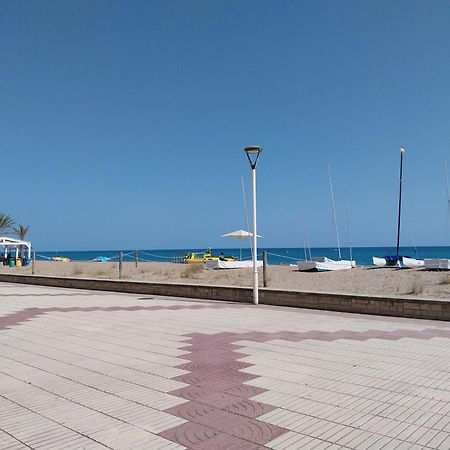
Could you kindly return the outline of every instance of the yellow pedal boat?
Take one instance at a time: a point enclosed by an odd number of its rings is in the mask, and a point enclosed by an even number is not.
[[[207,261],[217,261],[221,260],[228,261],[234,261],[234,257],[213,256],[210,250],[203,252],[187,252],[184,257],[184,263],[191,264],[200,263],[204,263]]]

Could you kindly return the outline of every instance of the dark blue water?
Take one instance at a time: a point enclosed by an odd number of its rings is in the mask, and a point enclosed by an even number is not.
[[[111,261],[118,261],[119,252],[123,251],[125,255],[124,261],[134,261],[134,250],[100,250],[98,251],[60,251],[57,255],[69,258],[74,261],[90,261],[99,256],[111,257]],[[268,263],[274,265],[284,265],[295,264],[298,260],[305,259],[305,252],[303,248],[258,248],[258,255],[265,249],[268,253]],[[187,251],[201,252],[206,249],[178,249],[174,250],[139,250],[139,261],[168,262],[179,261]],[[352,249],[353,257],[358,266],[372,266],[372,256],[378,256],[395,255],[395,248],[383,247],[357,247]],[[450,247],[420,247],[416,248],[410,247],[401,247],[401,255],[424,258],[450,258]],[[222,251],[225,256],[232,256],[239,259],[242,253],[242,259],[251,259],[251,252],[249,248],[241,249],[237,248],[231,249],[216,248],[212,250],[213,255],[219,255]],[[325,256],[334,259],[338,259],[338,252],[336,248],[311,248],[311,256]],[[56,256],[56,252],[40,252],[36,251],[36,259],[43,260]],[[342,259],[350,259],[350,253],[348,248],[341,249]]]

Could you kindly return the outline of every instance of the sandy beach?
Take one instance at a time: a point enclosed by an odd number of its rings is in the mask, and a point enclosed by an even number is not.
[[[349,293],[356,293],[368,295],[408,296],[430,298],[450,298],[450,273],[419,270],[405,270],[377,268],[370,269],[360,268],[336,272],[318,273],[299,272],[295,266],[274,266],[268,266],[268,287],[298,291]],[[140,262],[137,267],[132,263],[124,263],[122,278],[141,281],[234,286],[252,286],[252,269],[208,270],[201,264],[191,265],[171,263]],[[118,263],[72,262],[58,262],[36,261],[35,274],[40,275],[87,278],[118,279]],[[1,265],[0,273],[12,273],[31,274],[31,266],[10,268]],[[260,284],[262,287],[262,270],[260,270]]]

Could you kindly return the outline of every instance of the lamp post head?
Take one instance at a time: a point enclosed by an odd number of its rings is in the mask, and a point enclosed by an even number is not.
[[[260,154],[262,150],[262,148],[258,146],[249,146],[244,148],[244,150],[247,155],[249,161],[252,169],[255,169]]]
[[[400,153],[403,155],[405,153],[405,149],[404,148],[400,148]]]

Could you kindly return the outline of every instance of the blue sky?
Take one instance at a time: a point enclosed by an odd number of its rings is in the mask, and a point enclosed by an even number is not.
[[[262,247],[302,246],[300,211],[304,212],[312,246],[334,246],[335,241],[326,165],[332,170],[342,244],[346,244],[346,195],[350,197],[353,245],[395,245],[399,147],[405,146],[403,244],[411,244],[413,235],[418,245],[450,245],[450,236],[443,160],[450,157],[450,3],[446,1],[360,1],[177,0],[136,2],[99,0],[13,2],[0,0],[0,139],[4,174],[0,210],[13,216],[19,224],[31,225],[30,238],[39,250],[63,249],[180,248],[234,245],[219,238],[221,234],[245,227],[241,175],[244,179],[250,208],[250,169],[242,148],[256,143],[264,148],[258,168],[258,223]]]

